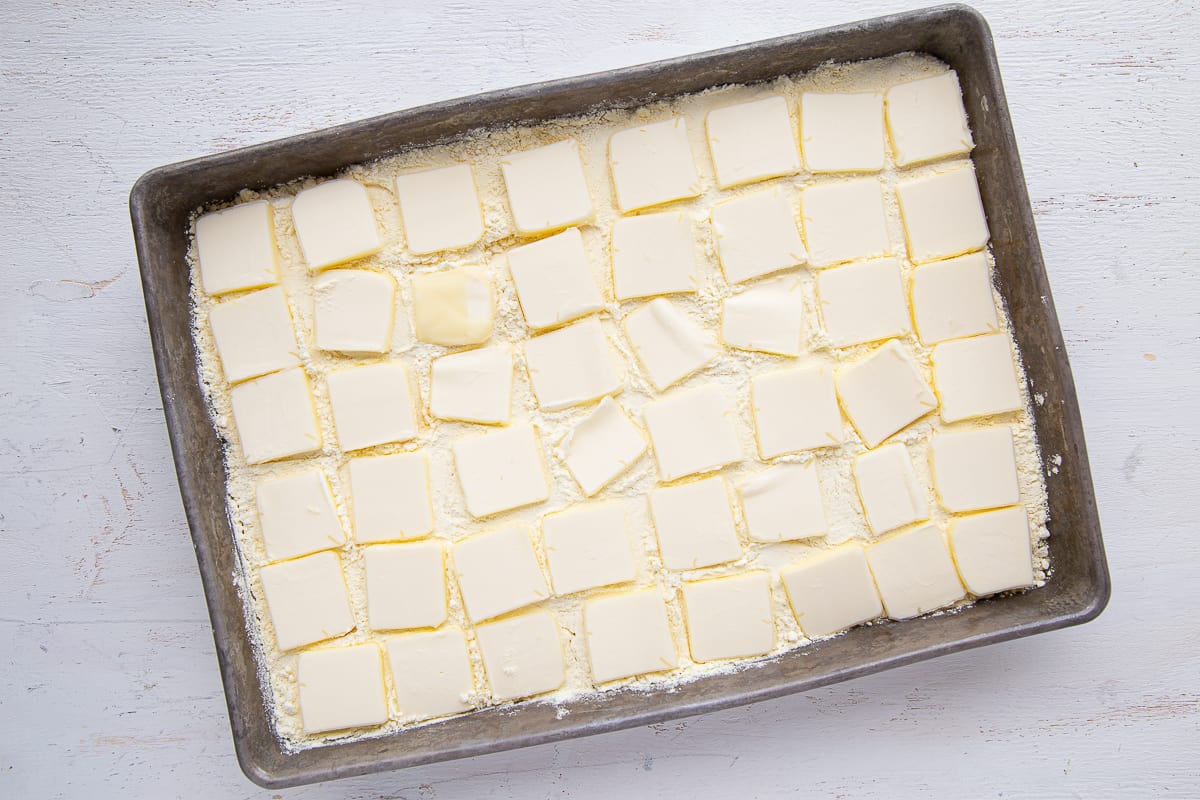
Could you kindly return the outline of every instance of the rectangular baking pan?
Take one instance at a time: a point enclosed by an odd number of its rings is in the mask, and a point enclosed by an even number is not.
[[[615,71],[514,88],[440,103],[155,169],[143,176],[131,190],[130,207],[156,365],[180,487],[209,609],[237,755],[245,774],[262,786],[276,788],[439,761],[652,723],[798,692],[939,655],[1089,621],[1105,608],[1110,586],[1075,390],[1048,284],[989,29],[981,15],[967,6],[951,5],[910,12]],[[623,690],[568,704],[565,717],[544,702],[482,711],[385,737],[285,753],[272,731],[234,578],[237,562],[226,504],[222,446],[209,417],[200,388],[189,314],[189,272],[185,261],[189,214],[202,204],[229,199],[243,188],[265,189],[302,176],[328,176],[349,165],[449,139],[475,128],[532,123],[603,107],[630,106],[731,83],[754,83],[809,70],[827,61],[856,61],[911,51],[932,54],[957,70],[977,147],[973,155],[991,234],[1000,291],[1006,300],[1031,389],[1046,399],[1032,408],[1043,456],[1062,455],[1060,471],[1048,476],[1051,576],[1044,589],[984,601],[953,615],[863,627],[731,674],[703,677],[666,694]]]

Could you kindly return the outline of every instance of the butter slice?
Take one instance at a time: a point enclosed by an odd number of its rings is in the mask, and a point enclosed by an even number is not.
[[[414,275],[412,280],[413,298],[412,319],[416,338],[426,343],[448,346],[478,344],[486,341],[492,334],[494,315],[494,300],[491,280],[482,269],[465,268],[432,273],[421,273]]]
[[[284,651],[343,635],[355,627],[338,554],[331,552],[324,552],[262,567],[259,574],[279,649]]]
[[[751,380],[751,400],[759,453],[762,458],[769,459],[783,454],[839,445],[844,439],[843,424],[836,397],[831,368],[823,365],[777,370],[756,375]]]
[[[837,391],[843,409],[867,447],[875,447],[887,438],[936,408],[937,400],[911,356],[894,340],[890,340],[863,359],[840,369],[837,375]]]
[[[935,384],[941,404],[941,416],[944,421],[950,422],[1020,410],[1024,404],[1009,339],[1006,334],[998,333],[974,338],[944,342],[934,348],[931,356]]]
[[[412,543],[371,545],[362,549],[365,578],[368,623],[373,630],[391,630],[436,627],[446,620],[447,612],[443,543],[432,540]]]
[[[756,542],[775,542],[797,540],[824,535],[828,527],[815,461],[804,464],[779,464],[755,474],[738,485],[748,537]]]
[[[351,458],[347,464],[350,507],[355,540],[360,543],[405,540],[424,537],[432,532],[434,523],[430,491],[428,458],[423,451]]]
[[[334,500],[326,474],[317,468],[309,468],[280,476],[263,478],[256,487],[256,504],[260,528],[267,559],[273,562],[340,546],[346,541],[346,535],[335,509]]]
[[[893,536],[868,547],[867,558],[887,614],[892,619],[901,620],[910,618],[946,607],[963,598],[965,593],[956,571],[945,536],[935,525],[926,525]]]
[[[617,393],[622,389],[622,381],[615,368],[610,347],[599,320],[592,317],[527,340],[524,344],[525,361],[534,394],[540,407],[546,410],[557,410],[592,401],[600,397]]]
[[[940,75],[892,86],[886,93],[887,122],[897,165],[906,166],[920,162],[969,152],[973,146],[963,102],[961,90],[955,72],[951,71]]]
[[[870,571],[863,545],[846,544],[781,569],[780,576],[796,619],[804,633],[811,639],[821,638],[882,616],[883,608]]]
[[[603,299],[595,282],[579,228],[570,228],[558,234],[508,251],[507,261],[526,324],[535,329],[547,328],[577,319],[602,308]]]
[[[351,728],[379,725],[388,720],[388,708],[380,649],[374,642],[350,646],[320,649],[301,653],[297,660],[297,677],[300,711],[304,732],[309,734]]]
[[[721,348],[702,327],[665,299],[657,298],[627,314],[624,323],[626,333],[636,357],[657,390],[661,392],[705,366],[719,354]]]
[[[987,261],[984,253],[978,252],[947,260],[920,265],[913,270],[910,288],[913,316],[918,334],[923,344],[930,345],[946,340],[998,332],[1000,328]]]
[[[448,625],[434,631],[421,631],[391,636],[386,639],[386,649],[402,719],[412,721],[427,719],[469,710],[471,706],[468,698],[475,692],[465,634],[457,626]]]
[[[276,284],[278,280],[278,258],[275,241],[273,207],[266,201],[253,201],[202,215],[197,219],[195,237],[200,280],[203,290],[211,296]]]
[[[897,193],[907,241],[910,259],[915,263],[942,259],[985,248],[990,237],[973,165],[968,164],[928,176],[902,181],[897,184]]]
[[[323,274],[314,284],[314,323],[316,344],[319,349],[329,352],[362,353],[385,353],[391,348],[395,311],[396,281],[390,274],[370,270],[348,269],[334,269]]]
[[[469,164],[461,163],[446,167],[399,175],[394,181],[408,249],[419,255],[464,248],[474,244],[481,238],[484,228],[472,169]]]
[[[416,436],[417,428],[411,400],[408,373],[403,363],[399,360],[333,370],[327,377],[330,405],[339,446],[345,452],[382,444],[408,441]]]
[[[702,189],[693,158],[685,118],[677,117],[672,119],[625,130],[613,134],[609,141],[609,157],[617,207],[624,213],[699,195]]]
[[[510,154],[501,159],[501,167],[514,220],[518,232],[529,235],[580,224],[590,220],[593,214],[592,200],[589,192],[577,142],[571,138],[528,151]]]
[[[643,414],[653,448],[661,480],[670,481],[689,475],[713,470],[742,459],[742,451],[734,425],[736,413],[729,401],[716,386],[706,385],[684,391],[679,391],[646,405]]]
[[[625,414],[617,403],[608,397],[604,397],[593,411],[575,426],[558,444],[557,452],[587,497],[595,494],[632,466],[647,449],[647,443],[641,431]]]
[[[722,188],[797,173],[801,167],[800,157],[796,144],[792,120],[785,97],[776,95],[757,100],[716,109],[709,112],[706,118],[707,136],[719,184]]]
[[[537,433],[529,424],[518,424],[494,432],[463,437],[454,442],[453,449],[456,468],[468,511],[477,518],[544,501],[549,495]]]
[[[684,570],[709,566],[740,558],[742,551],[729,501],[725,480],[720,475],[680,485],[653,489],[649,495],[650,509],[664,565],[669,569]]]
[[[807,258],[790,197],[780,186],[768,188],[715,204],[709,214],[716,238],[722,271],[729,282],[737,283],[803,264]]]
[[[672,636],[665,606],[658,588],[604,595],[590,599],[584,605],[584,624],[589,660],[594,681],[598,684],[633,676],[673,669],[678,666],[678,656]]]
[[[307,376],[301,367],[271,374],[233,387],[230,391],[232,410],[243,454],[248,464],[256,464],[310,453],[322,448],[322,439],[315,412]]]
[[[916,475],[911,457],[903,444],[895,443],[858,455],[854,462],[854,475],[858,493],[870,530],[878,535],[914,522],[929,519],[929,505],[926,491]]]
[[[529,534],[523,527],[511,527],[475,535],[454,543],[452,547],[453,564],[461,592],[467,617],[474,623],[486,620],[545,599],[551,594],[538,563]]]
[[[280,287],[271,287],[213,305],[209,313],[209,321],[224,375],[231,384],[283,369],[299,366],[301,362],[286,297]]]
[[[951,519],[949,536],[960,577],[969,591],[977,597],[1035,584],[1032,562],[1033,558],[1027,513],[1024,508],[1018,506]]]
[[[1006,425],[973,430],[941,432],[932,437],[930,447],[931,468],[940,503],[949,511],[959,513],[1013,505],[1019,502],[1020,496],[1012,429]]]
[[[828,336],[835,347],[844,347],[904,335],[910,331],[910,316],[901,277],[900,264],[896,259],[889,258],[855,263],[825,270],[817,274],[817,289],[822,318]]]
[[[542,519],[542,534],[545,556],[555,594],[565,595],[594,588],[630,582],[635,578],[636,570],[625,514],[620,505],[611,501],[571,507],[564,511],[548,515]]]
[[[803,293],[801,281],[794,276],[785,276],[757,284],[724,300],[722,307],[722,338],[726,344],[739,349],[797,357],[804,349],[802,344],[803,322]]]
[[[757,570],[724,577],[683,583],[682,592],[691,657],[695,661],[700,662],[765,655],[775,647],[775,627],[771,598],[770,574],[764,570]]]
[[[685,213],[671,211],[617,219],[613,224],[611,246],[613,284],[615,296],[618,301],[658,295],[695,292],[699,281],[698,265],[696,261],[691,226]]]
[[[512,617],[481,625],[476,628],[476,635],[493,700],[502,702],[553,691],[562,685],[565,675],[559,629],[554,616],[545,610],[535,610]]]
[[[884,167],[884,94],[877,92],[847,93],[826,93],[804,92],[800,100],[802,145],[805,162],[809,170],[815,173],[834,172],[879,171]]]
[[[507,343],[443,356],[433,360],[431,370],[430,409],[432,416],[442,419],[489,424],[505,424],[510,420],[514,364],[512,346]]]
[[[317,270],[372,255],[382,248],[371,202],[364,185],[349,179],[337,179],[300,191],[293,202],[292,211],[296,234],[305,261],[310,269]]]
[[[853,260],[871,258],[886,254],[891,250],[883,201],[882,185],[877,178],[867,177],[832,183],[817,184],[803,190],[801,206],[810,263],[817,268]]]

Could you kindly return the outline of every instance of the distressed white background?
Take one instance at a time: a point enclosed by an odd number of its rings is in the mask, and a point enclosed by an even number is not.
[[[447,764],[275,793],[259,790],[240,774],[234,758],[209,628],[171,462],[152,363],[126,207],[127,190],[142,172],[160,164],[480,90],[632,64],[898,10],[902,2],[665,2],[594,0],[549,9],[525,2],[336,4],[187,2],[43,3],[0,2],[0,796],[7,797],[572,798],[843,796],[1045,797],[1200,796],[1200,533],[1196,523],[1200,374],[1200,135],[1200,14],[1195,3],[1146,1],[979,3],[993,28],[1047,262],[1079,389],[1115,588],[1109,611],[1087,626],[949,657],[815,692],[679,722]]]

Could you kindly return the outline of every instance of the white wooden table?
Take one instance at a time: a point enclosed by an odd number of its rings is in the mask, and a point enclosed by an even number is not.
[[[48,4],[10,0],[0,7],[0,557],[0,797],[270,797],[242,777],[235,762],[206,612],[169,455],[126,210],[127,190],[142,171],[164,163],[479,90],[637,63],[893,11],[897,3],[728,0],[724,3],[591,0],[555,12],[530,3],[381,3],[378,8],[335,8],[329,3],[192,3]],[[1195,4],[1139,0],[1047,4],[979,2],[992,23],[1056,300],[1078,384],[1115,586],[1110,609],[1085,627],[969,652],[806,694],[665,725],[279,793],[286,798],[945,796],[1200,796],[1199,535],[1194,521],[1200,427],[1199,138],[1200,14]]]

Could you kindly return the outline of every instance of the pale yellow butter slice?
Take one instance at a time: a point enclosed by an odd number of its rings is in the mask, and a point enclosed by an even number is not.
[[[418,255],[465,248],[476,243],[482,236],[484,227],[472,169],[469,164],[461,163],[445,167],[398,175],[395,184],[408,249]]]
[[[904,335],[910,331],[910,316],[902,281],[899,261],[890,258],[854,263],[821,271],[817,275],[817,289],[822,320],[830,340],[835,347],[845,347]]]
[[[918,334],[923,344],[930,345],[947,340],[998,332],[1000,328],[987,261],[984,253],[978,252],[951,259],[920,265],[913,270],[910,291],[913,315]]]
[[[273,208],[267,201],[253,201],[202,215],[196,221],[195,237],[201,287],[208,294],[214,296],[232,292],[272,285],[278,282],[278,258],[274,233],[274,219]]]
[[[553,615],[545,610],[537,609],[504,619],[480,625],[476,629],[476,635],[493,700],[502,702],[545,693],[559,688],[564,681],[565,673],[559,627]]]
[[[329,352],[358,353],[386,353],[392,345],[395,312],[396,282],[391,275],[379,271],[356,269],[333,269],[323,274],[313,285],[314,325],[317,348]]]
[[[612,228],[611,249],[613,288],[618,301],[677,293],[695,293],[699,280],[699,270],[695,255],[692,228],[686,214],[671,211],[621,218],[615,221]]]
[[[435,631],[420,631],[390,636],[384,641],[402,719],[415,721],[442,716],[469,710],[471,706],[467,699],[475,692],[466,639],[462,629],[453,625],[447,625]]]
[[[955,72],[951,71],[940,75],[892,86],[886,93],[887,122],[897,165],[902,167],[920,162],[969,152],[973,146],[960,87]]]
[[[729,282],[737,283],[803,264],[808,257],[799,230],[790,194],[778,185],[715,204],[710,211],[710,220],[715,234],[722,271]]]
[[[884,94],[877,92],[845,93],[827,93],[805,92],[801,97],[800,105],[801,119],[800,127],[802,148],[806,165],[813,173],[879,171],[884,167],[885,140],[884,117]]]
[[[415,274],[412,279],[413,304],[412,319],[416,338],[430,344],[453,346],[484,343],[491,335],[494,321],[494,299],[491,279],[483,270],[476,268],[462,268],[440,272]]]
[[[678,666],[678,654],[672,637],[665,604],[658,587],[604,595],[589,599],[584,605],[584,623],[588,654],[593,680],[598,683],[673,669]]]
[[[295,368],[275,373],[240,384],[230,389],[230,400],[243,454],[248,464],[256,464],[310,453],[322,448],[322,438],[315,412],[307,376],[303,369]]]
[[[631,467],[647,449],[647,443],[641,431],[626,415],[615,401],[605,396],[593,411],[564,436],[556,448],[559,456],[587,496],[594,495]]]
[[[689,475],[710,471],[742,459],[743,455],[735,427],[736,413],[728,398],[715,385],[705,385],[692,389],[675,392],[645,406],[643,416],[651,441],[661,480],[670,481]]]
[[[453,445],[454,460],[467,509],[472,516],[479,518],[546,500],[550,493],[542,462],[541,447],[536,431],[528,424],[517,424],[510,427],[485,434],[465,436],[456,440]]]
[[[780,574],[796,619],[806,636],[814,639],[830,635],[845,629],[877,618],[883,614],[883,607],[867,562],[864,546],[857,544],[846,544],[781,569]]]
[[[603,299],[593,277],[582,236],[578,228],[571,228],[545,239],[509,250],[507,255],[508,265],[526,324],[535,329],[551,327],[585,316],[602,308]]]
[[[801,281],[794,276],[784,276],[754,285],[724,300],[722,306],[721,336],[725,343],[735,348],[787,356],[799,356],[803,351],[803,290]]]
[[[512,214],[518,232],[529,235],[585,223],[593,217],[593,207],[577,142],[571,138],[531,150],[507,155],[500,162]]]
[[[895,433],[936,408],[937,400],[909,353],[894,340],[890,340],[866,357],[840,369],[836,377],[837,391],[842,407],[866,445],[873,448]]]
[[[327,378],[330,403],[338,443],[343,451],[351,451],[388,443],[404,442],[416,437],[417,430],[407,369],[400,360],[381,363],[342,368],[330,372]]]
[[[570,507],[564,511],[548,515],[542,519],[543,546],[555,595],[565,595],[594,588],[630,582],[635,578],[636,570],[625,513],[619,504],[611,501]]]
[[[999,333],[966,339],[943,342],[934,348],[931,356],[935,384],[941,404],[941,416],[944,421],[950,422],[1019,410],[1024,404],[1008,335]]]
[[[891,251],[881,183],[875,176],[834,183],[822,183],[810,186],[802,191],[802,215],[810,263],[816,267],[823,267],[853,260],[871,258],[884,255]]]
[[[828,528],[815,460],[805,464],[779,464],[755,474],[738,485],[748,537],[754,542],[777,542],[804,539],[824,535]]]
[[[675,486],[654,488],[649,495],[650,508],[663,562],[668,569],[685,570],[709,566],[737,559],[742,553],[725,481],[721,476],[713,477]]]
[[[423,452],[415,452],[350,458],[347,467],[350,508],[355,540],[360,543],[405,540],[424,537],[432,532],[434,523],[430,491],[428,456]]]
[[[1028,517],[1025,508],[1017,506],[952,519],[950,526],[950,539],[959,574],[968,590],[976,597],[1033,585],[1035,581]]]
[[[918,478],[906,445],[895,443],[861,454],[855,458],[853,470],[856,486],[868,525],[874,534],[879,535],[911,523],[929,519],[929,504],[926,490]]]
[[[209,321],[223,373],[229,382],[236,383],[283,369],[299,366],[301,362],[289,308],[283,290],[278,287],[271,287],[215,304],[209,312]]]
[[[443,356],[434,360],[431,367],[430,412],[436,418],[489,424],[505,424],[510,420],[514,364],[512,345],[503,344]]]
[[[321,269],[372,255],[380,250],[382,245],[369,196],[363,185],[351,179],[335,179],[298,192],[292,206],[292,214],[297,238],[306,263],[311,270]]]
[[[346,541],[346,534],[336,512],[333,495],[326,474],[318,468],[310,468],[274,477],[263,478],[256,487],[256,507],[266,555],[269,561],[277,561],[340,546]]]
[[[942,259],[981,249],[987,245],[989,233],[973,165],[969,163],[926,176],[897,183],[897,194],[908,246],[909,257],[915,263]]]
[[[898,620],[907,619],[946,607],[962,599],[965,593],[955,568],[945,536],[935,525],[926,525],[891,536],[868,547],[867,558],[888,617]]]
[[[802,166],[796,143],[793,124],[786,97],[775,95],[710,111],[706,117],[706,133],[719,184],[722,188],[797,173]]]
[[[305,734],[379,725],[388,720],[388,707],[380,649],[374,642],[344,647],[334,647],[302,652],[297,659],[297,677],[300,713]]]
[[[533,391],[539,406],[546,410],[556,410],[587,402],[619,392],[623,384],[614,364],[612,352],[599,320],[592,317],[527,340],[524,344],[525,361]]]
[[[365,578],[368,625],[375,630],[392,630],[437,627],[447,618],[444,547],[440,541],[431,540],[411,543],[370,545],[362,549]]]
[[[762,569],[730,576],[698,581],[683,582],[682,591],[691,658],[698,662],[758,656],[771,652],[775,645],[775,625],[771,599],[770,574]]]
[[[355,627],[339,556],[332,552],[323,552],[297,559],[264,566],[259,573],[278,648],[284,651],[343,635]]]
[[[486,620],[545,599],[551,594],[536,557],[528,531],[521,527],[511,527],[478,534],[454,543],[452,547],[453,568],[457,578],[468,618],[473,622]]]
[[[699,195],[702,188],[693,158],[685,118],[677,117],[672,119],[625,130],[613,134],[609,141],[609,160],[617,207],[624,213]]]
[[[1012,430],[1010,426],[1004,425],[973,430],[940,432],[932,437],[930,445],[931,465],[939,501],[948,510],[954,512],[968,512],[1013,505],[1019,501],[1020,495]]]
[[[843,423],[834,387],[832,369],[825,364],[766,372],[751,377],[751,401],[759,453],[764,460],[788,453],[839,445],[844,439]]]
[[[655,388],[661,392],[702,368],[719,354],[720,348],[708,332],[666,299],[657,298],[627,314],[624,323],[625,331],[634,353]]]

